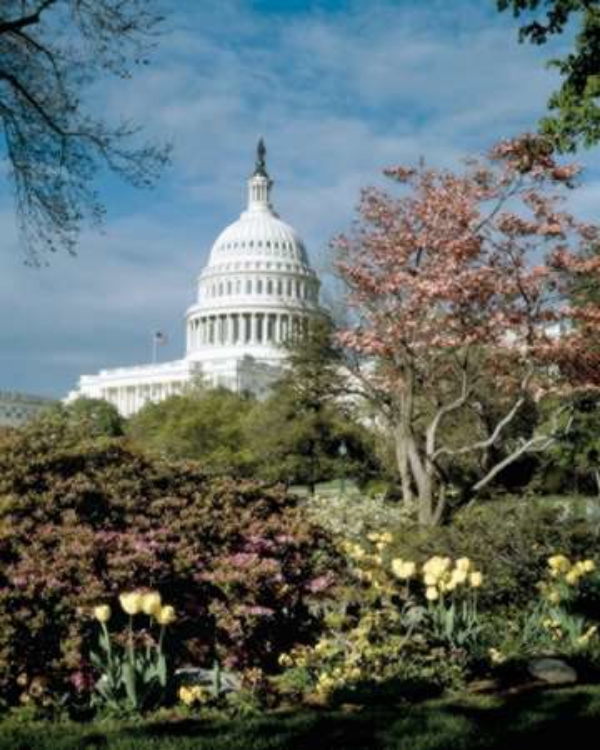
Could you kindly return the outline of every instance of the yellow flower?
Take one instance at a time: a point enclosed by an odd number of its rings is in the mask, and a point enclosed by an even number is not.
[[[547,562],[550,569],[555,573],[565,573],[569,571],[571,567],[571,563],[567,557],[563,555],[556,555],[549,557]]]
[[[483,579],[482,573],[479,571],[475,571],[470,574],[469,579],[470,585],[474,588],[478,588],[482,585]]]
[[[490,648],[488,654],[489,652],[490,661],[494,664],[498,665],[503,663],[506,661],[506,657],[498,650],[494,648]]]
[[[553,589],[548,591],[546,597],[548,601],[552,604],[559,604],[561,600],[560,594],[557,590]]]
[[[393,540],[393,535],[389,532],[385,532],[380,535],[380,540],[386,544],[390,544]]]
[[[195,699],[195,695],[193,689],[185,686],[182,686],[179,690],[179,697],[182,702],[187,706],[191,706]]]
[[[376,542],[379,541],[380,537],[379,533],[375,532],[371,532],[367,534],[367,539],[372,542]]]
[[[137,614],[141,611],[141,604],[142,594],[139,592],[128,592],[120,595],[119,599],[122,609],[130,616]]]
[[[590,559],[587,559],[581,563],[583,569],[585,573],[590,573],[595,571],[596,567],[594,561]]]
[[[576,585],[578,582],[581,574],[578,571],[576,567],[573,567],[565,576],[565,580],[567,584],[572,585]]]
[[[141,601],[141,608],[144,613],[148,615],[154,615],[161,609],[161,597],[159,592],[152,591],[142,594]]]
[[[108,622],[111,616],[111,609],[109,605],[99,605],[94,607],[93,614],[94,616],[99,622],[104,623]]]
[[[432,574],[433,573],[428,573],[424,575],[424,582],[426,586],[431,587],[435,587],[436,586],[438,581],[438,577],[437,576]]]
[[[456,562],[456,571],[463,571],[466,573],[471,569],[472,564],[469,558],[465,557],[459,558]]]
[[[455,586],[463,584],[466,582],[468,575],[467,569],[459,569],[458,567],[451,573],[451,581]]]
[[[425,595],[427,600],[430,601],[434,601],[438,599],[439,598],[439,594],[436,588],[434,587],[429,587],[426,589],[426,593]]]
[[[397,558],[392,561],[391,566],[392,572],[397,578],[404,579],[408,579],[414,576],[416,572],[416,564],[411,561],[404,561],[400,558]]]
[[[161,625],[168,625],[172,623],[176,620],[176,614],[174,609],[171,605],[167,605],[162,607],[156,612],[155,617],[157,622]]]
[[[427,561],[423,566],[423,572],[426,574],[431,574],[439,577],[445,572],[446,572],[451,565],[451,559],[447,557],[434,556]]]

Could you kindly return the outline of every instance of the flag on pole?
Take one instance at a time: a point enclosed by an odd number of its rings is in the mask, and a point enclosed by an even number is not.
[[[165,345],[168,340],[166,334],[160,331],[154,331],[152,338],[152,362],[156,364],[157,358],[157,347],[160,345]]]

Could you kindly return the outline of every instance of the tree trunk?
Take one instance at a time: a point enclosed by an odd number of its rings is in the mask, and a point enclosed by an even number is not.
[[[403,501],[406,506],[410,506],[413,500],[412,479],[409,465],[408,450],[408,437],[405,433],[403,426],[399,426],[395,430],[394,434],[395,438],[395,452],[397,465],[401,480],[402,493]]]

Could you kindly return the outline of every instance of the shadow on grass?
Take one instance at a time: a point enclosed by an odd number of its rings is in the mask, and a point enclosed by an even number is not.
[[[302,709],[286,712],[274,712],[251,718],[226,720],[190,719],[107,725],[12,725],[0,724],[0,748],[14,750],[71,750],[87,748],[109,748],[113,750],[136,750],[145,748],[211,750],[501,750],[531,750],[535,747],[567,742],[588,732],[593,737],[600,729],[600,685],[556,690],[542,690],[499,697],[482,696],[436,699],[417,704],[408,704],[396,693],[396,706],[390,700],[380,704],[354,704],[343,709]]]

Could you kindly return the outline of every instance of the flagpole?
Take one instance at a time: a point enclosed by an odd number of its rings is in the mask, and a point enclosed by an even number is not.
[[[156,334],[157,333],[153,332],[152,337],[152,363],[156,365],[157,355],[157,339]]]

